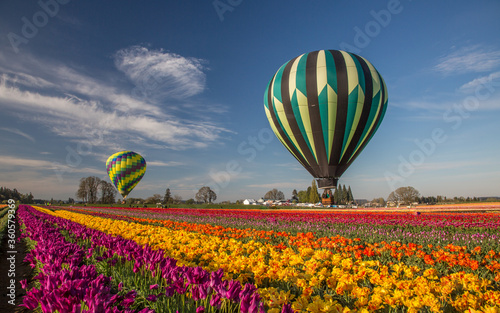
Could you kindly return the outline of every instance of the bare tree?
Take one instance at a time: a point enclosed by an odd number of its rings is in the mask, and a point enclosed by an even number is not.
[[[99,186],[101,182],[101,179],[95,176],[90,176],[85,179],[88,187],[88,199],[89,203],[96,203],[98,198],[98,194]]]
[[[283,192],[278,190],[275,188],[267,192],[264,196],[265,199],[280,200],[284,200],[285,197],[284,196]]]
[[[85,180],[85,178],[81,178],[80,181],[79,188],[75,194],[77,198],[82,200],[83,202],[87,202],[88,198],[88,192]]]
[[[204,186],[200,188],[195,197],[197,201],[206,203],[210,203],[215,200],[216,200],[217,196],[215,192],[210,189],[210,187],[206,186]]]
[[[76,193],[77,198],[81,199],[86,202],[91,203],[96,203],[98,198],[98,194],[99,188],[101,181],[101,179],[95,176],[91,176],[84,178],[80,179],[80,183],[78,191]]]
[[[182,197],[179,195],[175,194],[173,197],[173,203],[176,204],[180,204],[182,201]]]
[[[386,202],[384,198],[380,197],[378,198],[374,198],[371,202],[372,204],[376,204],[380,206],[385,206],[386,204]]]
[[[110,183],[106,181],[102,180],[100,183],[101,199],[101,203],[107,203],[109,204],[117,202],[115,198],[117,194],[116,188]]]

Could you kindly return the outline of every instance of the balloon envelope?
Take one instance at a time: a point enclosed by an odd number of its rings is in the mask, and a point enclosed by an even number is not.
[[[106,168],[110,179],[124,199],[140,181],[144,175],[146,170],[146,163],[143,157],[136,153],[131,151],[122,151],[114,154],[109,157],[106,163]]]
[[[323,185],[334,184],[359,154],[370,140],[382,122],[388,104],[387,88],[381,76],[371,63],[358,55],[338,50],[321,50],[304,54],[293,59],[281,66],[268,84],[264,97],[264,107],[269,122],[276,136],[289,151],[315,178],[319,178],[319,187],[336,187]]]

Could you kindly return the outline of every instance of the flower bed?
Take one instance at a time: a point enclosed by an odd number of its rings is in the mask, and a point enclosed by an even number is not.
[[[27,258],[34,267],[38,266],[41,272],[36,277],[39,281],[38,286],[30,290],[25,298],[25,306],[32,309],[40,306],[43,312],[71,312],[72,310],[88,312],[177,312],[211,312],[219,309],[234,311],[237,307],[242,312],[257,312],[261,307],[259,294],[255,292],[255,287],[249,284],[242,286],[239,281],[222,281],[223,271],[208,272],[198,267],[176,266],[177,260],[165,257],[162,250],[153,250],[148,246],[141,246],[132,241],[100,232],[69,220],[54,216],[52,212],[39,208],[35,209],[23,205],[20,209],[19,216],[26,229],[25,234],[37,244]]]
[[[279,228],[286,223],[303,221],[313,228],[312,217],[321,217],[327,226],[341,224],[338,219],[328,225],[327,215],[313,213],[271,216],[261,212],[241,211],[234,213],[218,210],[207,210],[218,221],[226,221],[225,226],[189,222],[192,217],[199,219],[204,216],[197,210],[184,215],[186,222],[179,221],[179,210],[170,210],[131,209],[111,210],[90,208],[79,213],[59,209],[52,214],[110,234],[120,236],[159,251],[185,265],[200,266],[209,271],[223,269],[226,274],[224,278],[254,283],[264,300],[265,309],[271,312],[280,312],[288,302],[294,310],[316,312],[332,310],[349,311],[375,311],[386,312],[397,310],[419,311],[417,310],[460,312],[470,309],[479,310],[498,310],[500,273],[498,239],[490,229],[482,229],[489,225],[498,226],[499,214],[478,214],[461,218],[460,228],[438,222],[439,214],[410,216],[402,214],[389,214],[369,215],[373,224],[371,229],[373,236],[390,237],[390,230],[422,227],[420,235],[429,233],[431,227],[439,227],[443,238],[440,244],[418,244],[411,241],[435,242],[435,238],[422,239],[414,229],[398,235],[407,237],[404,243],[397,241],[364,241],[360,237],[367,238],[369,234],[365,233],[358,237],[323,236],[321,231],[303,233]],[[487,243],[482,246],[472,242],[468,245],[455,244],[450,238],[467,234],[472,238],[483,238]],[[227,227],[233,222],[246,226],[266,220],[268,226],[258,230],[247,227]],[[353,219],[353,215],[336,214],[346,223]],[[445,214],[446,219],[453,220],[453,215]],[[374,216],[382,216],[380,224]],[[410,222],[399,224],[397,219]],[[418,224],[420,216],[423,222]]]

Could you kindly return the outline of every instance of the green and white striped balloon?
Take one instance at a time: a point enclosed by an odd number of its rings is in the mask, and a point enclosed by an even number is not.
[[[314,177],[337,180],[360,153],[380,126],[386,110],[388,101],[387,88],[381,76],[372,64],[362,57],[344,51],[332,50],[321,50],[304,54],[293,59],[281,66],[268,84],[264,97],[265,112],[273,131],[281,142],[290,152]]]

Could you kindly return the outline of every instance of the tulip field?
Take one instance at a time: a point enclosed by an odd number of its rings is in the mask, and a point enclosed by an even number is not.
[[[67,207],[41,207],[20,205],[16,215],[30,250],[25,260],[35,269],[34,282],[20,282],[27,291],[23,306],[38,312],[228,312],[287,312],[500,312],[500,206],[493,212],[442,212],[426,211],[421,213],[344,210],[339,211],[186,209]]]

